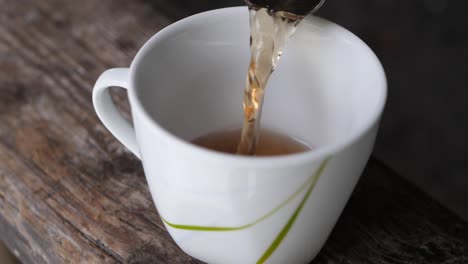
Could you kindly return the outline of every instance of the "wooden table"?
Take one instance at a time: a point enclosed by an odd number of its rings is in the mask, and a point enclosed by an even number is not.
[[[104,69],[119,66],[128,66],[139,47],[155,32],[189,12],[169,1],[85,0],[78,1],[48,0],[0,0],[0,237],[21,261],[28,263],[200,263],[181,251],[171,239],[163,226],[153,205],[140,162],[112,137],[96,118],[91,102],[91,91],[94,81]],[[381,163],[372,158],[358,187],[329,240],[315,262],[322,263],[468,263],[468,227],[466,223],[405,181]],[[125,113],[129,113],[124,94],[117,94],[115,99]]]

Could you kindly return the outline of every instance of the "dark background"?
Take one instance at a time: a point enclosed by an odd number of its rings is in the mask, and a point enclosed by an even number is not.
[[[374,51],[382,62],[387,74],[389,89],[389,96],[375,150],[374,155],[448,207],[466,219],[468,218],[468,139],[468,0],[414,0],[410,1],[382,0],[327,0],[317,15],[335,22],[350,30],[364,40]],[[180,0],[173,1],[171,6],[157,0],[147,0],[152,6],[169,14],[176,20],[202,11],[229,6],[244,5],[243,0],[200,0],[196,1]]]

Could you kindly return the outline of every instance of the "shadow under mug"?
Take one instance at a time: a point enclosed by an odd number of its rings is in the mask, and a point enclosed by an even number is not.
[[[248,41],[249,37],[248,11],[245,6],[210,11],[181,20],[160,31],[143,46],[129,68],[119,68],[106,71],[98,79],[93,91],[93,102],[98,115],[106,127],[129,149],[141,159],[152,196],[161,218],[174,241],[189,255],[210,263],[303,263],[312,260],[323,246],[352,192],[371,153],[386,96],[386,79],[381,65],[372,51],[352,33],[333,23],[317,17],[309,17],[302,23],[284,51],[284,56],[268,85],[261,125],[307,142],[313,146],[313,151],[276,157],[247,157],[215,152],[190,144],[190,140],[207,133],[241,125],[242,111],[241,103],[249,57]],[[119,114],[107,91],[110,86],[118,86],[128,90],[134,127]]]

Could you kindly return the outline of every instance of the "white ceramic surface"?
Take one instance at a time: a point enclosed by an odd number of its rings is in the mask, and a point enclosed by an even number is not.
[[[282,59],[268,86],[262,125],[305,141],[316,148],[311,152],[278,157],[243,157],[219,153],[197,147],[187,142],[195,137],[224,128],[240,127],[242,120],[241,102],[249,56],[249,32],[247,7],[238,7],[210,11],[184,19],[160,31],[144,45],[129,68],[112,69],[103,73],[94,87],[93,100],[97,113],[107,128],[142,161],[153,199],[169,233],[182,250],[194,257],[209,263],[304,263],[313,259],[324,244],[355,186],[371,153],[380,117],[386,97],[386,78],[380,63],[371,50],[353,34],[333,23],[313,16],[304,21],[287,46]],[[134,128],[120,116],[110,98],[108,91],[109,86],[118,86],[128,89]]]

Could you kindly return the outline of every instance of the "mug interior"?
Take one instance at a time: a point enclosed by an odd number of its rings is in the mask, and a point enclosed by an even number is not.
[[[230,8],[197,15],[176,23],[160,32],[148,42],[132,65],[134,89],[137,101],[154,122],[174,135],[187,141],[208,133],[225,129],[242,127],[242,99],[249,60],[249,21],[247,8]],[[377,116],[382,109],[386,91],[385,77],[379,61],[367,46],[350,32],[331,22],[315,17],[308,17],[300,26],[285,48],[282,58],[267,87],[262,118],[262,126],[306,142],[316,149],[344,140],[359,132]]]

